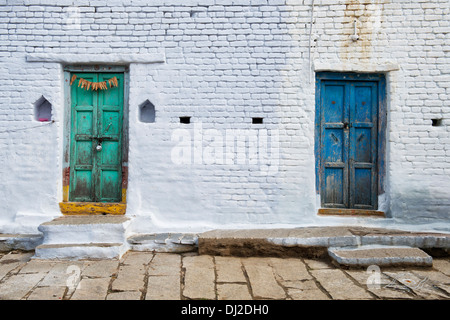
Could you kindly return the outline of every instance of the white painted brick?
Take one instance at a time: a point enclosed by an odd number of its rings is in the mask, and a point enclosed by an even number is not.
[[[224,224],[255,227],[250,221],[269,224],[284,222],[295,226],[316,220],[314,161],[314,78],[309,82],[309,40],[311,1],[299,0],[157,0],[153,1],[109,0],[74,1],[64,0],[7,1],[14,7],[0,6],[0,153],[1,197],[9,200],[8,204],[0,204],[0,220],[10,221],[4,226],[11,226],[18,212],[31,211],[50,215],[59,213],[57,204],[61,199],[61,166],[64,114],[61,68],[57,63],[26,63],[28,53],[114,55],[165,53],[165,64],[131,64],[130,69],[130,133],[128,206],[131,214],[156,218],[175,228],[191,227],[203,222],[220,227]],[[440,1],[399,0],[392,3],[364,1],[348,6],[346,1],[322,0],[314,7],[311,56],[312,65],[322,62],[337,71],[352,71],[355,66],[364,66],[366,72],[386,71],[382,67],[389,63],[397,65],[397,69],[388,72],[388,188],[389,207],[393,217],[410,221],[424,217],[428,221],[447,219],[441,207],[448,208],[449,194],[434,190],[438,180],[443,190],[449,190],[450,136],[449,115],[450,78],[448,2]],[[204,130],[213,129],[221,134],[224,142],[226,129],[252,130],[251,116],[264,116],[264,124],[259,128],[279,133],[279,155],[276,171],[268,175],[267,167],[248,164],[219,165],[193,164],[179,167],[170,161],[172,131],[184,127],[193,135],[194,125],[201,122]],[[2,133],[4,129],[20,129],[40,124],[34,120],[33,103],[42,95],[51,100],[57,122],[42,128]],[[156,106],[156,122],[151,124],[137,123],[139,105],[147,99]],[[80,29],[70,29],[67,25],[67,10],[72,6],[80,8]],[[350,37],[355,16],[363,23],[357,29],[363,40],[352,44]],[[179,116],[190,115],[193,123],[184,126],[179,125]],[[442,127],[431,127],[433,117],[444,117]],[[36,205],[31,204],[23,193],[30,194]],[[254,216],[250,217],[247,206],[251,206]],[[250,152],[248,145],[239,150]]]

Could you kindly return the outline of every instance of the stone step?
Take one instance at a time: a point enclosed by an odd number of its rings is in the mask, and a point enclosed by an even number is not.
[[[120,259],[125,252],[129,250],[128,244],[120,243],[91,243],[87,244],[43,244],[36,247],[33,259],[44,259],[67,260],[94,259]]]
[[[355,247],[363,245],[373,245],[400,246],[449,251],[450,245],[450,234],[444,233],[422,232],[413,232],[389,229],[353,226],[326,226],[322,227],[307,227],[288,229],[230,229],[214,230],[198,234],[198,248],[199,254],[221,255],[228,256],[277,256],[281,257],[288,256],[314,258],[328,258],[328,248],[341,247]]]
[[[67,216],[59,217],[51,221],[41,224],[38,228],[44,235],[44,240],[43,244],[88,243],[122,243],[127,235],[127,229],[130,224],[130,219],[124,216],[111,216],[96,215],[94,216]]]
[[[407,266],[430,267],[432,266],[432,257],[420,249],[411,247],[387,246],[361,246],[359,247],[354,247],[328,248],[328,252],[333,261],[342,266],[351,267],[367,267],[373,265],[387,267]]]
[[[156,233],[154,234],[136,234],[132,236],[128,237],[127,241],[129,244],[131,250],[142,251],[169,252],[175,252],[179,253],[184,252],[189,252],[197,250],[197,234],[171,233]]]
[[[35,247],[41,244],[43,240],[42,234],[0,234],[0,252],[5,252],[17,249],[26,251],[30,251],[35,249]]]
[[[66,260],[89,259],[119,259],[130,247],[126,240],[129,234],[130,219],[124,216],[113,216],[94,215],[90,216],[67,216],[59,217],[51,221],[41,224],[37,229],[43,233],[43,240],[42,244],[36,247],[34,259],[57,259]]]

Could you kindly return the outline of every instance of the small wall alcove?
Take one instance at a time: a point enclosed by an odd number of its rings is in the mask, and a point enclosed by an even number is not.
[[[155,111],[155,107],[149,100],[145,100],[144,102],[139,105],[139,121],[143,123],[154,123],[155,121],[156,112]]]
[[[52,104],[43,96],[41,96],[34,104],[34,117],[35,121],[44,122],[48,122],[52,121]]]

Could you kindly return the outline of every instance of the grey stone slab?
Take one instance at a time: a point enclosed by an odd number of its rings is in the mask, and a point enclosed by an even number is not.
[[[27,300],[61,300],[64,298],[64,294],[66,289],[66,287],[61,286],[43,287],[37,286],[39,287],[34,288],[32,292],[27,298]]]
[[[294,300],[329,300],[330,298],[323,292],[319,289],[314,280],[305,280],[301,281],[295,280],[297,281],[283,281],[282,284],[286,289],[289,297]]]
[[[110,278],[83,278],[80,282],[72,296],[71,295],[70,300],[105,300],[107,295]]]
[[[147,281],[147,290],[145,300],[181,300],[181,277],[180,272],[171,275],[149,276]]]
[[[246,279],[242,269],[242,264],[240,259],[235,257],[224,257],[216,256],[215,261],[217,276],[217,282],[239,282],[246,283]]]
[[[381,269],[371,270],[373,269],[366,270],[348,270],[344,271],[359,283],[365,288],[373,294],[381,299],[413,299],[414,297],[410,292],[408,288],[401,285],[394,281],[390,278],[383,274]]]
[[[197,242],[197,235],[193,234],[184,234],[180,241],[181,244],[190,245],[195,245]]]
[[[202,256],[192,256],[184,257],[182,263],[185,270],[183,295],[187,298],[194,299],[216,299],[215,288],[215,275],[213,258],[210,256],[204,255]]]
[[[85,261],[82,273],[83,276],[93,278],[101,278],[110,277],[114,274],[118,272],[119,261],[115,260],[94,260],[92,261]]]
[[[428,277],[424,277],[417,274],[411,271],[402,271],[400,272],[384,272],[385,274],[394,279],[404,286],[408,288],[413,292],[424,299],[450,299],[450,294],[438,289],[433,282]]]
[[[284,281],[304,280],[308,279],[312,279],[311,275],[308,272],[305,264],[302,260],[293,258],[288,258],[284,259],[278,258],[269,258],[269,262],[274,269],[274,273],[280,277]]]
[[[40,273],[34,273],[30,274],[16,274],[11,276],[4,281],[0,283],[0,300],[19,300],[25,297],[26,294],[41,281],[44,275]]]
[[[145,282],[144,281],[146,269],[143,265],[124,265],[120,267],[118,273],[117,278],[113,280],[112,285],[112,290],[119,291],[124,291],[143,290],[145,286]]]
[[[444,259],[435,258],[433,262],[433,267],[438,270],[444,274],[448,276],[450,276],[450,260]]]
[[[157,253],[149,265],[148,270],[148,276],[170,276],[179,274],[181,271],[181,256],[177,254],[163,253]]]
[[[38,285],[43,286],[52,286],[50,287],[61,286],[65,287],[68,285],[76,284],[81,278],[81,274],[84,267],[84,263],[80,261],[65,261],[63,262],[60,261],[56,262],[55,261],[53,266]]]
[[[43,239],[42,234],[0,234],[0,252],[8,252],[12,250],[22,250],[29,251],[34,250],[34,248],[42,243]]]
[[[30,260],[20,269],[19,273],[47,273],[52,269],[55,264],[55,262],[54,261],[42,260]]]
[[[150,262],[153,258],[154,254],[151,252],[147,252],[127,251],[129,252],[125,253],[121,260],[123,261],[123,264],[128,265],[146,265],[150,263]]]
[[[327,269],[334,268],[334,267],[329,261],[325,260],[308,259],[304,259],[306,265],[311,269]]]
[[[336,269],[319,269],[315,270],[311,270],[311,272],[314,277],[326,291],[330,294],[333,299],[342,300],[349,300],[374,299],[366,290],[361,287],[356,285],[353,281],[348,278],[342,270]]]
[[[154,242],[158,244],[166,244],[166,240],[168,239],[169,235],[169,233],[160,233],[162,234],[157,234],[156,233]]]
[[[9,273],[13,271],[26,264],[30,260],[34,253],[30,252],[23,253],[21,252],[11,252],[9,253],[4,255],[0,260],[0,281]]]
[[[106,299],[109,300],[140,300],[142,293],[139,291],[125,291],[121,292],[112,292],[107,295]]]
[[[252,298],[250,294],[248,289],[247,284],[227,283],[217,284],[217,290],[218,300],[252,300]]]
[[[166,241],[167,242],[169,242],[179,244],[181,243],[181,238],[182,240],[183,234],[181,233],[173,233],[175,234],[170,233]]]
[[[371,246],[362,246],[355,248],[329,248],[328,251],[331,258],[341,265],[350,266],[368,266],[372,265],[383,266],[399,266],[403,265],[416,266],[432,266],[432,257],[427,254],[423,251],[417,248],[402,247],[380,246],[373,247]]]
[[[285,299],[286,295],[283,289],[276,280],[272,267],[268,264],[269,260],[262,258],[246,258],[242,259],[246,272],[249,278],[251,289],[252,287],[253,297],[256,299]]]
[[[139,244],[152,243],[154,242],[156,238],[156,234],[137,234],[139,235],[134,235],[127,238],[127,241],[132,244]]]

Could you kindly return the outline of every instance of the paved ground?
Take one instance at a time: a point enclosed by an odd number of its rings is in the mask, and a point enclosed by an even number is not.
[[[51,261],[31,259],[33,252],[23,252],[13,251],[8,253],[0,253],[0,299],[15,300],[25,299],[56,300],[112,300],[116,299],[125,300],[154,299],[175,300],[204,299],[219,300],[255,300],[270,299],[283,300],[334,299],[343,300],[366,299],[424,299],[431,300],[450,299],[450,258],[434,258],[433,268],[380,269],[374,266],[369,269],[349,270],[339,268],[326,261],[291,258],[243,258],[188,254],[177,254],[142,252],[129,252],[119,261],[108,260],[70,261]]]

